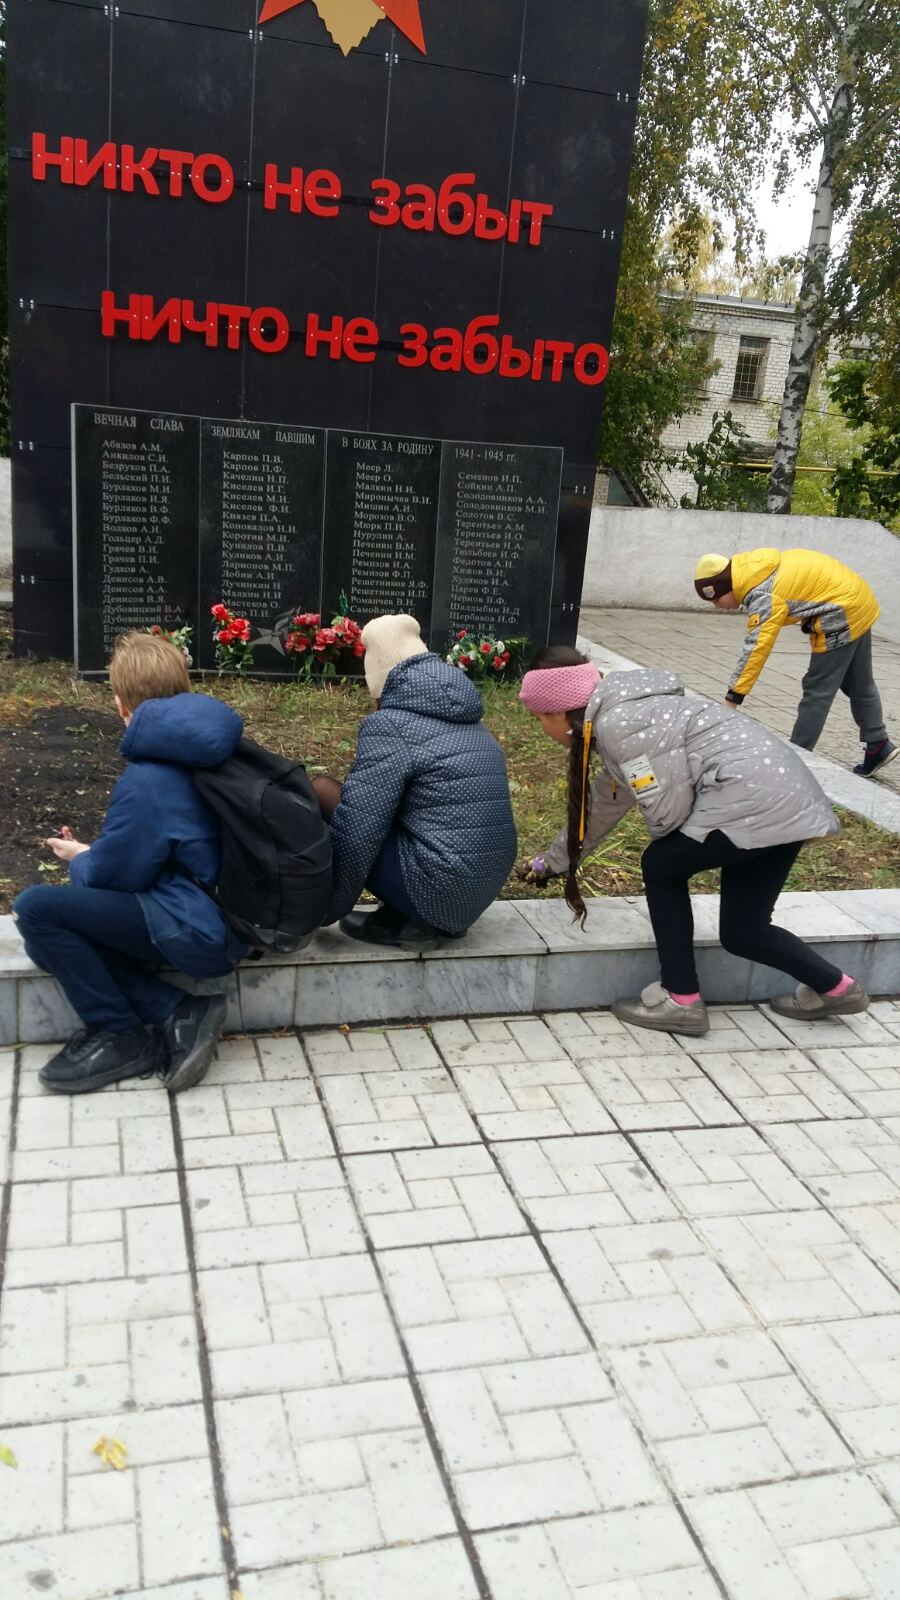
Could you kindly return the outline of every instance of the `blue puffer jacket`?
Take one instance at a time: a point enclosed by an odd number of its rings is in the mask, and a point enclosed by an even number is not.
[[[70,863],[70,875],[75,886],[137,893],[151,938],[164,960],[179,971],[198,977],[218,975],[231,969],[242,952],[211,898],[191,878],[213,886],[219,874],[221,847],[219,822],[194,788],[190,767],[214,768],[232,754],[244,730],[240,716],[224,703],[197,693],[184,693],[170,698],[145,701],[136,710],[122,740],[121,752],[129,764],[116,785],[100,836]]]
[[[387,677],[379,708],[361,724],[355,761],[332,820],[334,887],[328,922],[333,922],[353,908],[390,830],[397,832],[402,876],[407,895],[423,921],[450,933],[464,931],[483,913],[503,884],[515,860],[517,844],[503,751],[484,724],[481,698],[465,675],[433,654],[422,654],[400,663]]]

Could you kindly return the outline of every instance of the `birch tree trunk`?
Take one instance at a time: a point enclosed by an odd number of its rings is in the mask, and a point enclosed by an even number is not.
[[[777,514],[789,514],[802,434],[804,410],[812,380],[822,329],[834,217],[834,172],[847,143],[854,102],[855,68],[853,49],[856,33],[856,18],[862,3],[848,5],[847,23],[842,38],[834,89],[823,125],[823,145],[803,277],[796,310],[794,332],[785,384],[769,483],[766,511]]]

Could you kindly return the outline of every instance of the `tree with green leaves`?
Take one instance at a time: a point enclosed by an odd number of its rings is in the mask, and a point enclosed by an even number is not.
[[[709,215],[732,230],[737,278],[752,278],[761,243],[755,212],[757,196],[775,173],[775,192],[784,192],[792,173],[818,157],[818,180],[810,204],[810,243],[797,260],[773,264],[758,280],[762,295],[788,287],[792,270],[799,276],[797,323],[770,481],[768,510],[789,510],[806,402],[822,341],[830,336],[883,338],[884,307],[900,274],[900,244],[894,220],[900,212],[900,174],[895,151],[900,100],[900,0],[684,0],[652,0],[613,342],[613,364],[601,445],[601,461],[615,467],[617,451],[637,453],[657,418],[661,427],[693,408],[697,350],[675,348],[689,326],[690,306],[658,305],[660,291],[674,288],[689,297]]]
[[[746,468],[745,464],[756,448],[742,425],[729,409],[723,412],[716,410],[713,414],[711,429],[706,439],[689,444],[685,449],[680,465],[693,476],[697,487],[694,497],[683,495],[680,504],[685,509],[755,510],[762,509],[765,495],[764,483]]]
[[[789,511],[801,437],[804,411],[822,341],[831,331],[859,329],[900,262],[895,234],[874,277],[867,264],[855,285],[852,264],[882,214],[889,189],[896,184],[896,143],[900,113],[900,26],[898,0],[760,0],[748,28],[748,58],[780,84],[792,121],[777,137],[783,166],[818,155],[818,173],[812,201],[809,240],[803,263],[794,334],[775,446],[767,506],[775,514]],[[747,28],[746,0],[737,0],[734,8]],[[842,223],[846,241],[835,251],[835,226]]]
[[[842,411],[850,428],[861,436],[861,445],[850,461],[839,466],[831,482],[837,515],[873,518],[900,532],[900,377],[895,366],[891,382],[892,393],[886,396],[877,390],[877,364],[872,360],[846,360],[837,364],[828,377],[828,387],[832,398]]]
[[[851,464],[865,440],[850,427],[846,418],[830,396],[826,381],[822,382],[810,396],[805,409],[796,475],[792,498],[792,512],[798,515],[835,517],[838,511],[834,488],[835,474]],[[771,407],[772,425],[771,436],[774,441],[780,412],[777,407]]]

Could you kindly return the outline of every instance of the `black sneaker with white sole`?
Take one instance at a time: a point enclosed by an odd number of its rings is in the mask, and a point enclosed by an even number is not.
[[[893,760],[898,754],[898,748],[888,739],[876,746],[866,746],[863,761],[852,768],[855,775],[866,777],[872,777]]]
[[[114,1033],[101,1029],[92,1030],[86,1038],[83,1029],[39,1071],[39,1078],[44,1087],[56,1093],[74,1094],[87,1093],[130,1078],[151,1075],[156,1068],[158,1057],[157,1045],[147,1029],[143,1027],[124,1033]]]
[[[179,1093],[201,1082],[211,1065],[226,1016],[226,1000],[222,994],[207,996],[186,995],[160,1029],[169,1056],[164,1078],[165,1086],[170,1094]]]

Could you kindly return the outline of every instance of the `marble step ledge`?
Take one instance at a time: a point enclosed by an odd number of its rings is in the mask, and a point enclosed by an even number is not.
[[[440,1018],[459,1015],[500,1015],[607,1006],[617,997],[634,994],[658,975],[655,943],[643,897],[590,900],[587,925],[583,931],[561,900],[501,901],[493,904],[464,940],[423,956],[368,948],[328,929],[298,955],[246,963],[228,982],[176,980],[186,988],[227,990],[229,1032]],[[859,978],[874,995],[900,993],[900,889],[783,894],[777,920]],[[45,1042],[66,1037],[77,1023],[55,982],[37,970],[27,958],[11,917],[0,918],[0,1044]],[[718,896],[708,895],[693,898],[700,984],[707,999],[718,1004],[764,1000],[793,987],[783,974],[729,955],[717,944]]]

